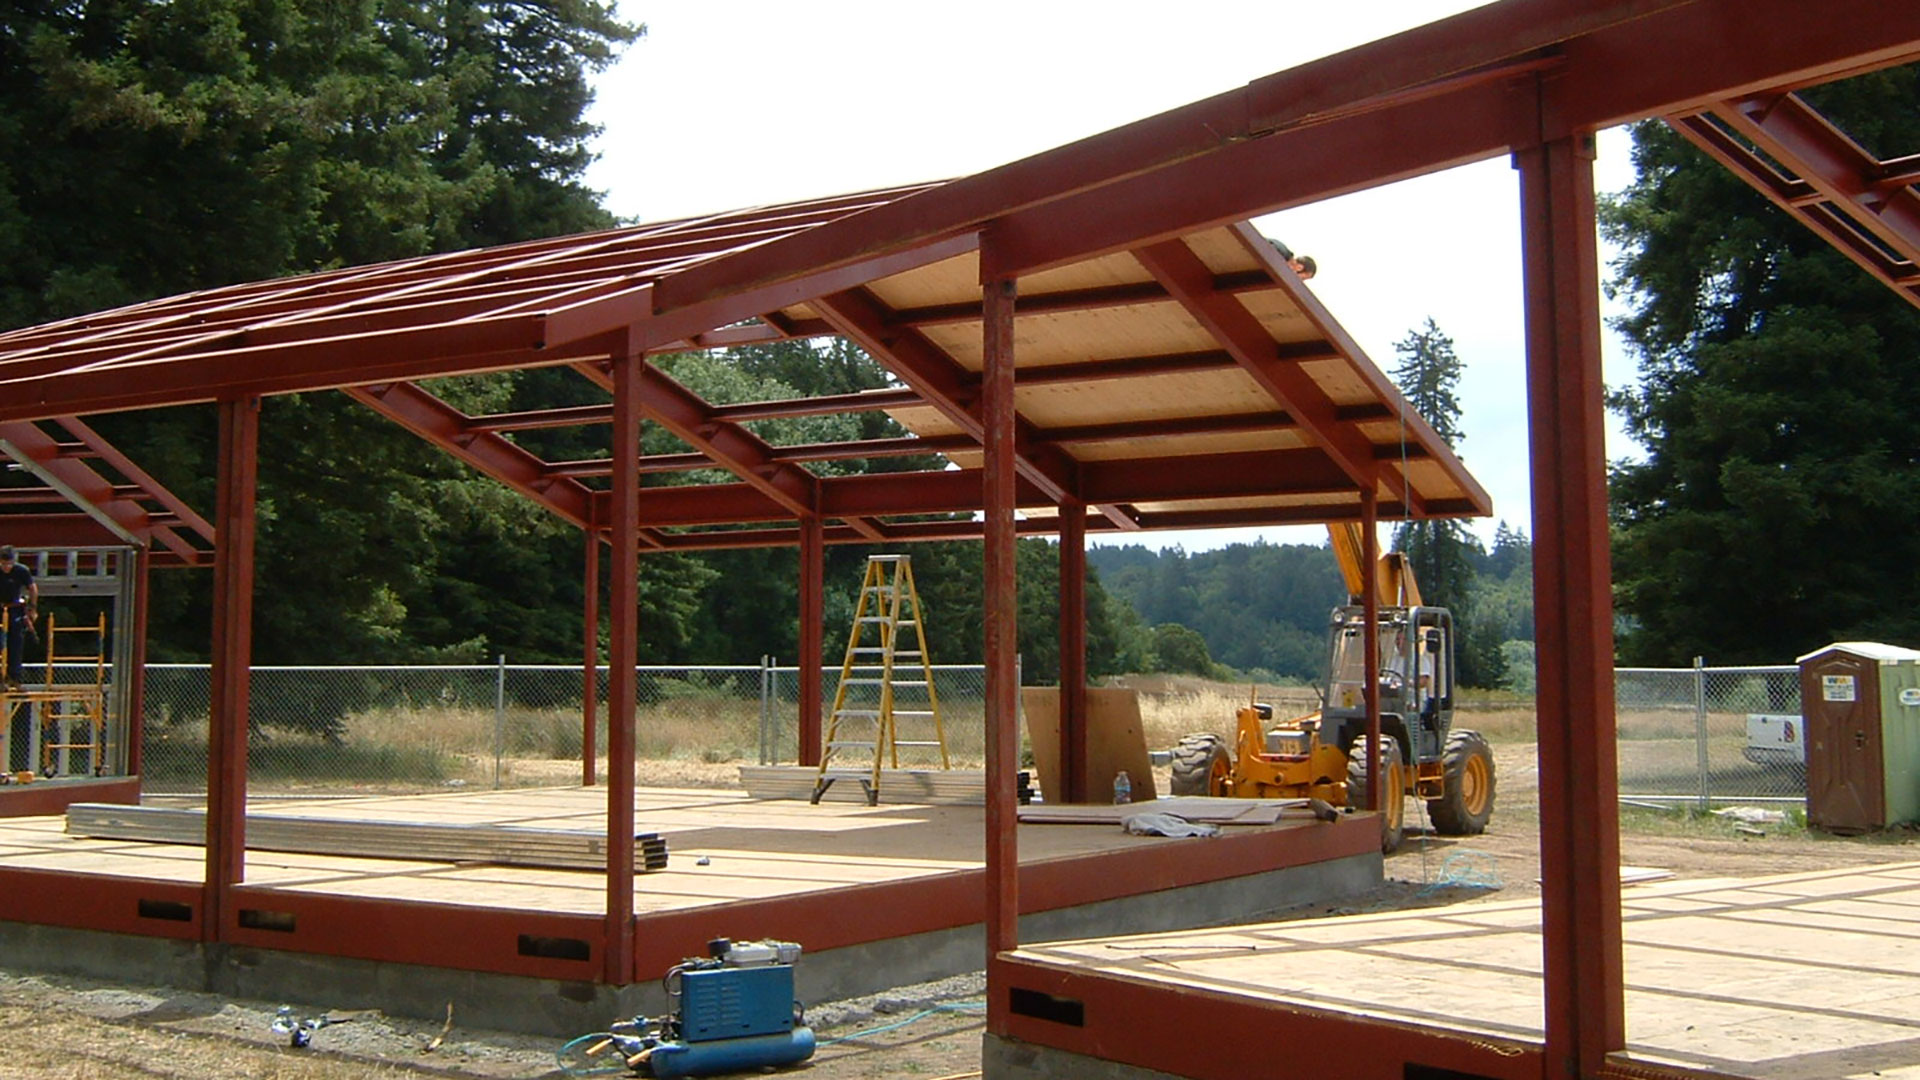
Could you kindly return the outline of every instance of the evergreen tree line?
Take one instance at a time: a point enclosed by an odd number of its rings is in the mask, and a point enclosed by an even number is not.
[[[190,3],[67,4],[0,1],[0,326],[22,326],[206,287],[614,225],[582,177],[591,154],[587,78],[643,33],[597,0],[206,0]],[[1920,376],[1920,313],[1658,123],[1635,130],[1636,184],[1603,207],[1603,225],[1622,250],[1612,282],[1631,310],[1618,326],[1641,361],[1639,376],[1610,399],[1644,453],[1613,468],[1614,561],[1623,663],[1778,662],[1834,639],[1867,638],[1920,645],[1919,581],[1899,572],[1920,556],[1920,419],[1903,405]],[[263,405],[256,656],[260,662],[404,662],[510,656],[571,662],[581,655],[582,541],[578,532],[335,393],[272,398]],[[1103,548],[1088,593],[1093,670],[1207,665],[1316,678],[1325,617],[1341,590],[1325,548],[1254,545],[1198,554]],[[689,661],[794,655],[795,556],[791,549],[646,556],[641,580],[647,657]],[[1463,680],[1517,682],[1531,632],[1525,536],[1504,528],[1485,551],[1455,523],[1435,521],[1396,530],[1428,597],[1459,615]],[[835,392],[885,383],[879,368],[847,346],[795,346],[661,364],[713,401]],[[189,407],[98,418],[97,426],[195,507],[212,507],[213,411]],[[1920,144],[1920,87],[1907,67],[1805,92],[1872,150],[1900,154]],[[942,661],[978,658],[978,545],[913,547]],[[469,413],[580,403],[596,392],[570,374],[536,371],[437,382],[435,390]],[[1431,321],[1401,344],[1397,376],[1415,407],[1451,439],[1458,435],[1453,346]],[[150,619],[156,660],[201,656],[209,636],[205,574],[157,574]],[[1043,540],[1019,545],[1022,648],[1033,679],[1052,672],[1057,552]],[[898,430],[879,414],[758,424],[773,442],[877,435]],[[845,624],[865,550],[828,551],[829,627]],[[605,455],[604,430],[526,433],[526,444],[552,459]],[[680,449],[668,435],[648,428],[648,453]],[[886,461],[866,468],[919,468],[927,461]]]

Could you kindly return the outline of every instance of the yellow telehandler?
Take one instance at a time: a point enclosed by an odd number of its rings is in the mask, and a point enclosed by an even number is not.
[[[1381,557],[1379,618],[1380,774],[1383,779],[1382,848],[1389,852],[1398,847],[1405,829],[1404,795],[1424,799],[1433,828],[1445,836],[1483,833],[1494,809],[1495,779],[1491,748],[1477,731],[1452,729],[1454,694],[1454,626],[1448,609],[1425,606],[1403,556],[1393,553]],[[1318,798],[1334,806],[1367,807],[1365,664],[1361,538],[1358,526],[1332,526],[1333,544],[1353,602],[1332,611],[1327,671],[1320,711],[1275,723],[1271,706],[1255,703],[1239,709],[1233,746],[1215,732],[1187,735],[1172,754],[1171,794],[1267,798]]]

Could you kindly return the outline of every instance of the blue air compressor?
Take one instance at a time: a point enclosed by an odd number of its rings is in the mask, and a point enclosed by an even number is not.
[[[789,942],[765,941],[735,943],[723,938],[709,942],[709,957],[688,959],[670,969],[662,981],[671,1007],[667,1015],[656,1018],[639,1017],[612,1025],[597,1048],[618,1050],[636,1075],[664,1078],[703,1076],[795,1064],[812,1057],[816,1041],[795,998],[793,974],[802,946]]]

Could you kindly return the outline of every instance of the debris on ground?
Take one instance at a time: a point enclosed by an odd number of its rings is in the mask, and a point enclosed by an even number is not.
[[[1711,811],[1714,816],[1748,826],[1785,823],[1787,819],[1785,811],[1743,805],[1722,808]]]

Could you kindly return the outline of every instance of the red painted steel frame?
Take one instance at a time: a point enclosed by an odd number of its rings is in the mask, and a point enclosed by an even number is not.
[[[823,750],[823,714],[821,665],[824,641],[824,523],[818,515],[802,518],[799,529],[799,578],[798,679],[799,713],[797,763],[806,766],[818,766]]]
[[[246,792],[258,433],[260,398],[223,399],[218,405],[218,460],[210,702],[209,764],[202,933],[211,941],[230,920],[230,893],[244,878]]]
[[[599,649],[598,644],[600,615],[599,608],[601,535],[597,528],[590,527],[584,531],[583,614],[584,661],[583,670],[583,738],[582,785],[591,788],[596,782],[599,689],[598,684]]]
[[[986,885],[991,902],[986,922],[988,957],[1017,946],[1019,909],[1016,780],[1019,746],[1017,725],[1019,680],[1017,631],[1016,546],[1016,426],[1013,322],[1017,287],[1012,279],[984,280],[983,436],[985,445],[983,587],[985,690],[985,779]]]
[[[1403,1080],[1411,1063],[1478,1080],[1540,1080],[1540,1047],[1529,1043],[1284,1005],[1257,998],[1052,964],[1015,954],[989,960],[990,1009],[1001,1007],[1016,989],[1079,1004],[1083,1021],[1077,1025],[1013,1013],[995,1034],[1194,1080],[1318,1080]]]
[[[1514,155],[1520,174],[1531,454],[1537,663],[1546,1055],[1548,1078],[1596,1076],[1609,1053],[1625,1048],[1625,1034],[1609,551],[1591,138],[1560,139]]]
[[[1087,657],[1085,506],[1077,500],[1065,500],[1060,504],[1058,612],[1060,775],[1066,803],[1090,802],[1094,781],[1088,776],[1086,715]]]
[[[641,449],[641,384],[644,356],[622,342],[613,362],[614,409],[611,444],[615,465],[608,523],[612,539],[612,557],[607,568],[610,581],[610,674],[607,715],[609,755],[608,834],[604,980],[621,986],[633,969],[635,862],[634,826],[638,635],[639,512],[637,467]]]

